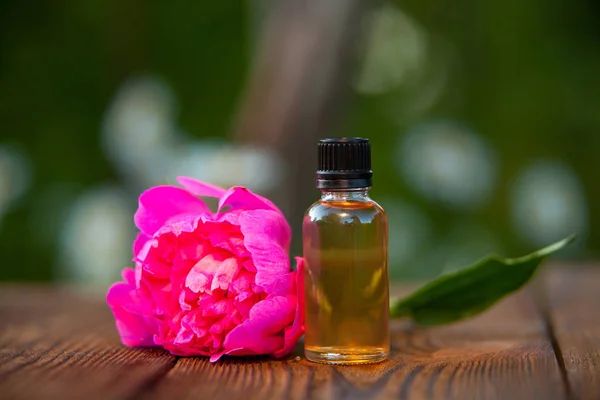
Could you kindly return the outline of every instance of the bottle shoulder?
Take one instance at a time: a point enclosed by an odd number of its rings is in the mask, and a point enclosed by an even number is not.
[[[325,219],[329,219],[333,216],[339,215],[348,216],[358,216],[361,220],[368,219],[370,220],[375,219],[382,219],[387,220],[387,216],[383,208],[376,202],[370,199],[363,201],[327,201],[319,200],[315,202],[309,207],[305,213],[305,219],[316,221]]]

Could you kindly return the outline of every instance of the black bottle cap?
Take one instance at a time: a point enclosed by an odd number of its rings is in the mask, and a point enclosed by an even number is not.
[[[317,181],[316,185],[318,189],[342,189],[363,188],[372,186],[372,177],[370,143],[368,139],[362,138],[327,138],[319,141],[318,146],[318,160]]]

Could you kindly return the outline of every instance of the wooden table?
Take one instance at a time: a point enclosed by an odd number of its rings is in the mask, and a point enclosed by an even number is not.
[[[600,268],[549,268],[527,287],[476,318],[448,326],[428,329],[411,327],[406,321],[394,321],[393,326],[393,353],[390,360],[379,364],[360,366],[329,366],[310,363],[303,358],[300,344],[295,354],[282,361],[273,361],[266,358],[225,359],[213,365],[204,358],[178,358],[158,349],[128,349],[121,346],[111,316],[102,296],[71,290],[39,286],[0,285],[0,399],[124,399],[128,398],[219,399],[360,399],[600,399]]]

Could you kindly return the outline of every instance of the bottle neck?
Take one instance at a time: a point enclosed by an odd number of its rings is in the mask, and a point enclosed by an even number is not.
[[[321,201],[351,201],[355,202],[366,201],[370,201],[368,193],[371,187],[364,187],[362,188],[344,189],[340,189],[332,190],[330,189],[322,190]]]

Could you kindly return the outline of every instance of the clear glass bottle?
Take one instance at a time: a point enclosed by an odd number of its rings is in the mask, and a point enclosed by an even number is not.
[[[347,364],[380,362],[388,358],[390,347],[389,320],[388,221],[385,212],[378,204],[369,198],[368,191],[371,186],[370,145],[368,139],[356,138],[323,139],[319,143],[319,169],[317,173],[317,187],[322,190],[322,197],[307,210],[303,222],[303,250],[306,266],[304,271],[306,328],[305,339],[305,354],[308,360],[317,362]]]

